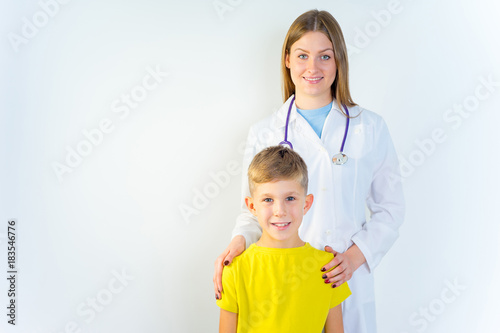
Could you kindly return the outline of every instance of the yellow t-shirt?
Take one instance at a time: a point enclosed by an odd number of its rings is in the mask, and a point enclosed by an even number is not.
[[[231,264],[223,270],[222,282],[223,286],[222,299],[217,301],[217,305],[223,309],[238,314],[238,324],[237,333],[254,332],[320,333],[324,327],[329,310],[344,301],[351,293],[347,283],[333,289],[330,284],[325,284],[321,277],[321,267],[332,260],[333,255],[316,249],[307,243],[303,247],[281,249],[261,247],[253,244],[241,255],[235,258]]]

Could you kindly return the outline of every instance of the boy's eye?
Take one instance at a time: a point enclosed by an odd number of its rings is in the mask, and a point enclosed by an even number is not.
[[[270,198],[266,198],[262,201],[267,202],[272,202],[272,199]]]
[[[322,58],[320,59],[325,60],[329,60],[331,57],[328,55],[324,55],[320,57]]]
[[[287,201],[291,201],[295,200],[295,197],[289,196],[291,197],[287,197],[286,199]]]

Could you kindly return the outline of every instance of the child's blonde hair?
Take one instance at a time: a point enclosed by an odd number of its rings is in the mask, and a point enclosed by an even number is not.
[[[307,193],[308,183],[308,173],[306,164],[299,154],[287,147],[281,145],[268,147],[255,155],[248,169],[248,178],[250,193],[253,195],[256,185],[281,180],[294,180],[300,183],[303,188],[305,193]]]

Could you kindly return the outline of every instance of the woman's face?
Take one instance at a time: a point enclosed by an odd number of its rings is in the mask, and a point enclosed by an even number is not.
[[[320,32],[314,32],[312,31],[305,34],[291,46],[290,53],[286,55],[285,64],[290,70],[291,77],[295,87],[295,93],[304,97],[317,97],[331,101],[331,87],[335,79],[337,70],[334,57],[333,45],[326,35]]]

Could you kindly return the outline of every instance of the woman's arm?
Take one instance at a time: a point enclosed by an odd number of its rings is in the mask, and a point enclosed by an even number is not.
[[[325,327],[325,333],[342,333],[344,332],[342,315],[342,305],[340,304],[335,307],[330,309],[326,322]]]
[[[237,331],[237,313],[230,312],[223,309],[220,309],[219,333],[236,333]]]
[[[385,122],[380,118],[377,126],[375,144],[377,151],[376,155],[379,159],[375,167],[369,195],[366,203],[371,212],[371,218],[358,233],[352,237],[353,245],[344,253],[337,253],[329,247],[325,247],[325,251],[333,253],[335,257],[330,263],[324,266],[323,273],[335,268],[330,272],[326,273],[322,276],[334,285],[338,286],[350,279],[355,271],[362,265],[366,263],[369,270],[374,269],[398,237],[398,230],[403,221],[404,211],[404,200],[399,171],[398,158]]]
[[[235,257],[240,255],[246,248],[246,242],[244,237],[240,235],[236,235],[232,240],[229,245],[221,255],[216,259],[214,266],[214,274],[213,279],[215,295],[215,299],[221,299],[222,285],[222,275],[223,267],[229,265]]]

